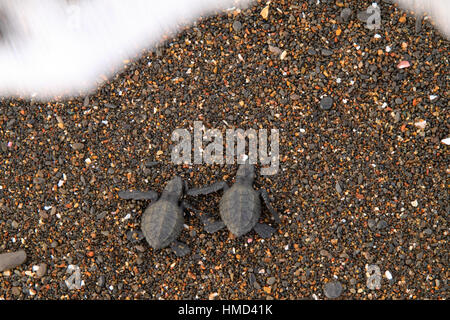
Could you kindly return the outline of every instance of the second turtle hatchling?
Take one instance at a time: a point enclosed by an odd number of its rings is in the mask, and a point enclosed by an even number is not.
[[[260,199],[262,198],[265,204],[277,223],[279,223],[280,219],[278,214],[272,207],[269,202],[268,194],[264,189],[256,190],[253,187],[255,172],[254,166],[247,163],[239,166],[236,177],[236,181],[231,188],[223,181],[215,183],[209,186],[190,190],[185,193],[188,195],[195,196],[215,192],[223,189],[224,193],[220,201],[219,211],[222,221],[216,221],[208,214],[203,214],[201,218],[205,226],[206,231],[212,233],[217,231],[226,226],[236,237],[243,235],[254,229],[261,237],[266,238],[271,236],[275,230],[268,225],[264,224],[258,222],[261,214],[261,203]]]

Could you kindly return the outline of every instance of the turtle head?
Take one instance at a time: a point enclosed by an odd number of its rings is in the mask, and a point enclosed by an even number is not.
[[[183,194],[184,190],[184,185],[183,181],[180,176],[175,176],[168,182],[164,189],[162,193],[162,197],[175,200],[176,201],[180,200]]]
[[[254,165],[246,163],[245,164],[241,164],[238,169],[237,172],[236,180],[241,183],[250,184],[250,186],[253,182],[255,177],[255,170]]]

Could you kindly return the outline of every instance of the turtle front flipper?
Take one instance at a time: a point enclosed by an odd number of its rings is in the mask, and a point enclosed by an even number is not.
[[[171,248],[174,252],[176,256],[181,257],[182,257],[190,253],[190,249],[187,245],[183,243],[178,241],[173,241],[170,246]]]
[[[118,192],[118,196],[122,199],[129,200],[149,200],[154,201],[158,199],[158,193],[155,192],[150,190],[145,192],[141,191],[122,191]]]
[[[257,234],[263,238],[269,238],[274,234],[275,230],[275,229],[266,224],[257,223],[254,227],[254,229],[257,233]]]
[[[271,205],[269,201],[269,197],[267,191],[264,189],[260,189],[259,191],[260,195],[269,211],[272,215],[274,219],[277,223],[280,223],[280,219],[279,215]]]
[[[207,186],[198,188],[194,188],[187,191],[186,194],[192,196],[205,195],[216,192],[220,190],[227,190],[229,187],[226,182],[222,181],[211,184],[212,185]]]

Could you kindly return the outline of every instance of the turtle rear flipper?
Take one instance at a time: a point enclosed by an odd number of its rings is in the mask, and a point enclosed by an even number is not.
[[[182,207],[190,210],[200,215],[200,219],[204,225],[205,230],[209,233],[213,233],[218,231],[225,227],[225,225],[222,221],[218,220],[215,220],[211,215],[206,213],[202,213],[200,214],[201,211],[192,207],[187,201],[183,201],[182,203]]]
[[[199,210],[193,207],[190,203],[185,200],[183,200],[180,205],[184,212],[186,208],[187,209],[197,214],[200,212]]]
[[[170,246],[171,248],[178,257],[182,257],[190,253],[190,249],[187,245],[183,243],[178,241],[173,241]]]
[[[225,226],[224,222],[220,220],[216,220],[210,215],[206,213],[203,213],[200,218],[201,218],[201,220],[204,225],[205,230],[209,233],[214,233],[224,228]]]
[[[254,228],[254,229],[257,233],[257,234],[263,238],[269,238],[274,234],[275,230],[275,229],[270,226],[266,224],[257,223]]]
[[[263,199],[264,202],[269,211],[272,215],[274,219],[277,223],[280,223],[280,218],[278,213],[271,205],[269,201],[269,197],[267,191],[264,189],[260,189],[259,191],[262,199]]]
[[[117,193],[119,194],[118,195],[121,199],[130,200],[150,200],[154,201],[158,199],[158,195],[159,194],[154,191],[145,191],[147,192],[139,191],[121,191]]]

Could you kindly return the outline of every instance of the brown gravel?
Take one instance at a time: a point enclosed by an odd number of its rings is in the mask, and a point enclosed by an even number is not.
[[[448,43],[426,20],[417,34],[415,19],[382,0],[383,23],[381,30],[369,31],[355,15],[373,1],[334,1],[272,1],[266,20],[260,15],[266,3],[261,1],[247,10],[218,15],[203,20],[125,65],[125,70],[90,96],[42,103],[17,99],[1,99],[0,117],[0,253],[25,249],[28,260],[21,266],[0,274],[0,299],[275,299],[326,298],[323,289],[327,282],[339,281],[343,289],[339,299],[448,299],[448,147],[439,141],[449,136],[448,89]],[[222,180],[233,182],[236,166],[172,165],[170,156],[171,134],[176,128],[190,128],[199,119],[208,128],[218,128],[224,133],[227,126],[241,128],[277,128],[280,132],[280,172],[274,176],[257,176],[257,184],[269,189],[273,205],[283,216],[276,235],[264,241],[253,232],[236,240],[226,230],[207,235],[197,216],[186,216],[186,229],[179,238],[191,247],[191,255],[177,259],[169,250],[153,250],[143,241],[128,240],[127,233],[139,229],[141,215],[147,203],[118,200],[117,192],[128,188],[160,190],[174,174],[181,174],[191,187]],[[68,265],[79,265],[84,283],[80,290],[68,290],[65,282],[70,276]],[[217,214],[219,194],[191,200],[197,208]],[[381,289],[367,289],[366,265],[377,265],[381,271]],[[327,112],[319,107],[323,96],[331,96],[334,104]],[[354,14],[345,22],[339,22],[340,12],[348,6]],[[32,267],[46,263],[46,273],[38,276]],[[398,70],[399,61],[408,60],[412,66]],[[421,119],[428,122],[423,130],[413,124]],[[272,223],[266,210],[263,220]],[[431,101],[429,95],[439,96]]]

